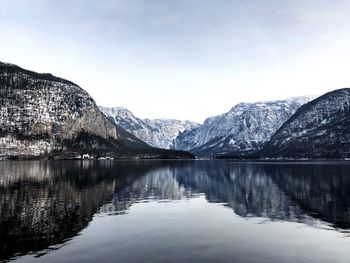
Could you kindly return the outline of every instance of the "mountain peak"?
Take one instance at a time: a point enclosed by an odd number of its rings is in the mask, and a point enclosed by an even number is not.
[[[12,74],[20,74],[25,75],[21,78],[25,77],[33,79],[45,80],[48,81],[62,83],[66,84],[73,85],[80,88],[78,85],[68,80],[58,77],[55,76],[50,73],[40,73],[22,68],[17,65],[9,63],[1,62],[0,63],[0,69],[4,75],[4,73],[11,75]]]
[[[266,101],[251,103],[240,103],[231,108],[231,110],[223,114],[207,118],[202,125],[194,129],[180,134],[175,141],[175,148],[190,151],[201,157],[208,157],[226,153],[235,152],[243,153],[260,150],[262,147],[285,121],[302,105],[310,99],[307,97],[298,97],[289,99],[273,101]]]

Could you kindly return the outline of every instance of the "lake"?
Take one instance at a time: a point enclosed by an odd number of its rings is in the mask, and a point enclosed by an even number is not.
[[[273,162],[193,161],[0,161],[0,261],[29,262],[230,262],[242,263],[247,262],[350,262],[350,162]]]

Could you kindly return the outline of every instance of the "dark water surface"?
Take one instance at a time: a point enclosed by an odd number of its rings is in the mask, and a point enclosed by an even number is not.
[[[241,163],[226,161],[98,161],[47,162],[43,161],[1,161],[0,166],[0,261],[37,262],[235,262],[350,262],[350,164],[343,162],[295,163]]]

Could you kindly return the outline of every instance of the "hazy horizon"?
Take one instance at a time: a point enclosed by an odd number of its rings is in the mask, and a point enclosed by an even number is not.
[[[247,2],[222,0],[180,0],[176,1],[148,0],[109,0],[97,2],[90,0],[2,0],[0,12],[0,29],[4,36],[0,44],[2,52],[1,61],[12,63],[24,68],[40,72],[47,72],[74,82],[84,89],[102,106],[123,106],[141,118],[165,118],[191,120],[201,123],[208,117],[226,112],[237,103],[276,100],[299,96],[321,95],[329,91],[350,86],[349,74],[347,70],[350,59],[350,17],[348,13],[350,2],[345,0],[331,1],[302,0],[282,1],[273,0],[266,2],[256,0]]]

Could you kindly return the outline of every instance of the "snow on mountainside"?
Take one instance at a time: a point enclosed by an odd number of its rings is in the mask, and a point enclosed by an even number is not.
[[[252,103],[241,103],[235,106],[226,113],[206,119],[202,125],[194,129],[185,131],[178,136],[175,141],[174,148],[189,151],[200,157],[209,157],[222,154],[233,153],[241,154],[253,152],[261,149],[263,146],[280,127],[287,120],[291,117],[300,106],[312,99],[311,97],[297,97],[284,100]]]
[[[15,65],[0,62],[0,156],[6,157],[10,156],[25,157],[48,155],[54,152],[65,152],[69,149],[92,151],[118,149],[118,153],[136,149],[149,149],[150,146],[141,141],[133,135],[125,131],[106,118],[100,111],[92,97],[85,91],[77,85],[67,80],[59,78],[47,73],[43,74],[23,69]]]
[[[350,158],[350,89],[346,88],[330,92],[304,105],[276,132],[269,143],[265,147],[263,151],[263,155],[275,157],[310,158]]]
[[[125,108],[121,107],[100,107],[100,109],[103,113],[117,124],[140,139],[146,142],[150,145],[155,147],[167,149],[173,148],[174,139],[177,137],[180,132],[198,127],[200,125],[191,121],[184,121],[169,119],[140,119],[134,116],[130,111]]]
[[[131,157],[140,158],[193,158],[191,154],[154,148],[145,143],[110,120],[101,112],[93,99],[89,94],[77,85],[67,80],[62,79],[49,74],[43,74],[23,69],[15,65],[0,62],[0,158],[72,158],[78,155],[86,153],[97,157],[101,155],[116,158],[127,158]]]
[[[0,156],[13,156],[22,155],[35,156],[48,153],[55,149],[61,149],[65,148],[64,142],[72,141],[83,131],[88,134],[101,138],[102,140],[106,140],[110,138],[117,139],[118,135],[115,125],[108,120],[98,109],[93,99],[85,91],[75,84],[69,81],[54,76],[50,74],[41,74],[23,69],[15,65],[0,62]]]

